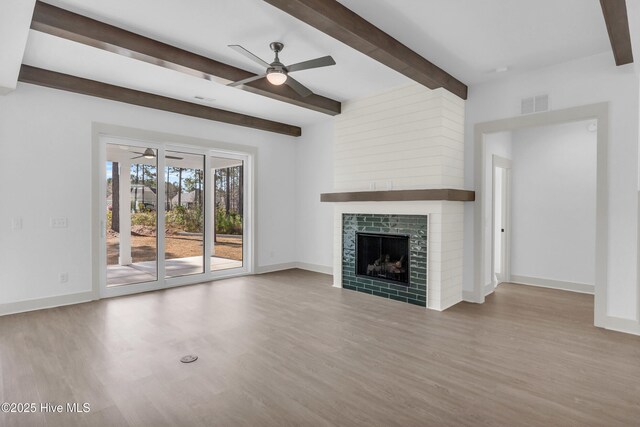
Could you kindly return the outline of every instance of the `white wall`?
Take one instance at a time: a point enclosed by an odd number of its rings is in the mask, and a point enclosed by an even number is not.
[[[333,191],[333,159],[334,119],[329,119],[325,122],[304,128],[302,137],[295,141],[295,154],[296,176],[295,182],[296,194],[296,260],[301,267],[331,274],[333,259],[333,204],[320,202],[320,194]]]
[[[91,269],[91,160],[92,122],[99,122],[239,144],[256,146],[258,150],[256,195],[258,204],[257,239],[258,267],[295,262],[295,172],[294,167],[296,138],[288,137],[70,93],[19,83],[17,90],[0,99],[0,304],[82,292],[92,290]],[[68,229],[50,229],[49,220],[53,216],[68,217]],[[23,230],[12,230],[12,220],[15,216],[23,218]],[[63,271],[69,272],[69,283],[58,284],[58,274]]]
[[[361,191],[370,190],[374,184],[376,190],[426,188],[462,188],[464,178],[463,130],[464,126],[464,101],[443,89],[430,90],[417,83],[377,95],[343,103],[343,113],[336,117],[334,156],[335,191]]]
[[[550,95],[551,106],[554,110],[608,101],[610,110],[608,159],[609,165],[609,255],[607,295],[607,315],[624,319],[636,319],[637,299],[637,254],[638,202],[637,198],[638,174],[638,77],[632,65],[616,67],[610,52],[558,65],[499,81],[471,87],[466,105],[465,150],[465,188],[474,189],[474,124],[517,116],[520,99],[527,96],[546,93]],[[464,290],[473,290],[474,241],[473,205],[467,203],[465,213],[465,273]]]
[[[512,136],[510,131],[506,131],[485,135],[485,179],[486,187],[482,190],[486,197],[487,202],[484,206],[484,213],[483,215],[486,235],[491,236],[493,232],[491,229],[492,225],[492,208],[493,204],[492,191],[492,182],[493,154],[508,159],[512,159],[512,146],[511,142]],[[485,244],[485,253],[489,255],[485,259],[485,276],[483,285],[486,286],[493,282],[491,263],[492,259],[490,255],[492,249],[492,243],[491,239],[486,239]]]
[[[514,275],[591,285],[595,285],[596,173],[596,156],[597,134],[587,130],[589,122],[577,122],[566,124],[513,131],[512,208],[512,245],[511,270]]]

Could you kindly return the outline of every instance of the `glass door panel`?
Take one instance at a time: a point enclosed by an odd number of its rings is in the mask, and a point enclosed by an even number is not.
[[[204,221],[205,185],[204,166],[205,156],[173,151],[167,151],[165,157],[166,161],[165,176],[165,263],[166,277],[176,277],[204,273],[204,244],[205,228]]]
[[[157,187],[157,150],[151,148],[108,143],[106,147],[106,177],[107,195],[105,207],[107,211],[106,231],[107,259],[107,286],[116,286],[156,281],[158,277],[157,250],[158,246],[157,225],[157,208],[158,204]]]
[[[243,267],[244,225],[244,168],[243,161],[238,159],[219,157],[211,157],[210,181],[215,185],[209,190],[214,200],[212,216],[213,230],[213,242],[210,271],[218,271]]]

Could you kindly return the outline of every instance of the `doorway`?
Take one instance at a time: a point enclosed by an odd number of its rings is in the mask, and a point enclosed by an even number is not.
[[[251,271],[251,175],[252,156],[248,153],[224,151],[194,146],[180,146],[143,140],[101,135],[99,139],[99,166],[101,178],[99,207],[101,216],[100,229],[101,252],[99,270],[100,296],[114,296],[200,282],[233,275],[245,274]]]
[[[484,302],[485,296],[487,270],[492,268],[491,260],[494,256],[493,251],[487,249],[492,241],[493,229],[487,222],[491,220],[486,211],[492,205],[488,199],[492,193],[490,177],[485,161],[487,153],[485,145],[485,137],[490,134],[588,120],[593,120],[596,124],[596,172],[595,218],[594,283],[594,326],[605,326],[607,298],[606,289],[608,257],[608,213],[607,209],[608,193],[608,170],[607,153],[609,128],[608,127],[608,103],[599,103],[590,105],[515,117],[477,124],[474,129],[474,141],[475,149],[474,158],[475,180],[478,192],[474,209],[474,283],[473,294],[465,294],[466,300],[480,303]]]
[[[500,283],[510,281],[510,258],[511,224],[510,220],[511,208],[511,176],[512,164],[511,160],[493,154],[492,159],[492,257],[491,265],[492,267],[491,275],[493,288],[497,287]]]

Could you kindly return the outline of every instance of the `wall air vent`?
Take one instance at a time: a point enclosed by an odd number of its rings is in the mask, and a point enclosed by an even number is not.
[[[540,95],[538,96],[523,98],[521,101],[521,113],[522,115],[549,111],[549,95]]]

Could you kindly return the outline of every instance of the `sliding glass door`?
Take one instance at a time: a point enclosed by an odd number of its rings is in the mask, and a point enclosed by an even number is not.
[[[244,173],[243,160],[219,156],[211,158],[210,182],[214,183],[212,197],[215,201],[212,214],[212,221],[214,225],[212,232],[213,241],[211,263],[211,271],[218,271],[243,267],[244,217]]]
[[[250,202],[247,194],[248,156],[241,154],[217,152],[200,147],[178,147],[107,137],[103,144],[103,215],[104,263],[104,295],[114,295],[197,282],[249,271],[247,237],[248,226],[247,213]]]
[[[106,179],[106,218],[107,286],[116,286],[155,281],[158,277],[158,258],[157,254],[158,242],[157,226],[158,222],[157,171],[157,150],[149,147],[114,144],[107,144]]]
[[[165,184],[165,265],[166,277],[177,277],[195,274],[205,273],[204,263],[205,251],[204,243],[205,227],[204,215],[205,211],[205,156],[183,152],[171,151],[166,151]]]

